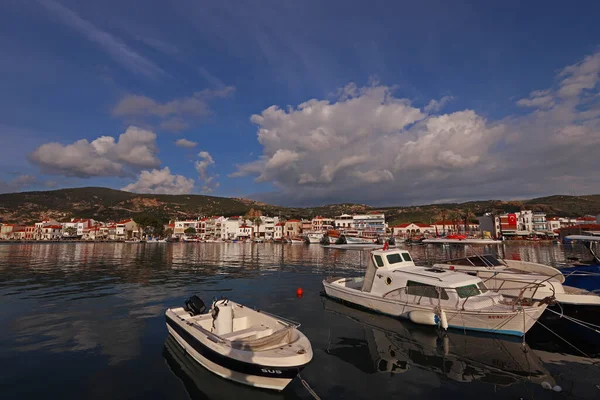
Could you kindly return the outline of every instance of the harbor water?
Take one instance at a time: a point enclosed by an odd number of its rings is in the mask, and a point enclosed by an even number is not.
[[[600,399],[600,352],[593,342],[600,343],[600,333],[588,343],[577,337],[563,337],[570,345],[539,326],[522,339],[488,335],[472,335],[459,331],[439,332],[435,329],[368,313],[323,298],[321,281],[328,276],[359,275],[364,271],[366,252],[325,248],[318,245],[286,245],[266,243],[52,243],[0,244],[0,391],[3,399],[210,399],[313,398],[297,377],[281,394],[259,390],[226,381],[196,365],[167,334],[164,315],[166,308],[183,305],[184,300],[195,293],[207,303],[222,296],[302,323],[301,329],[311,341],[315,357],[300,375],[321,399],[423,398]],[[574,258],[588,259],[585,248],[538,243],[492,246],[505,257],[559,266],[568,266]],[[462,246],[426,245],[407,247],[418,263],[460,257],[470,250]],[[304,289],[302,298],[295,295],[298,287]]]

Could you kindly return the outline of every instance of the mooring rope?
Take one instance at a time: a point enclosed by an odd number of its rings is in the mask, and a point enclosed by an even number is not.
[[[306,381],[301,377],[300,373],[298,373],[298,377],[304,387],[315,400],[321,400],[319,396],[316,393],[310,386],[307,381]]]
[[[538,320],[536,322],[563,341],[569,345],[584,356],[585,357],[591,360],[592,358],[591,356],[584,352],[574,345],[558,334],[549,328]],[[591,364],[597,368],[600,368],[596,362],[592,361]]]
[[[593,324],[589,322],[577,319],[573,317],[559,313],[553,310],[547,308],[546,310],[551,312],[559,316],[579,325],[589,329],[597,333],[600,333],[600,326],[598,325]]]

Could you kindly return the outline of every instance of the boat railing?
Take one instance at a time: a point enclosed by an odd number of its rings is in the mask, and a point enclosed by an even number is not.
[[[443,307],[442,301],[450,300],[448,293],[456,293],[456,302],[451,308],[465,311],[467,306],[475,301],[481,302],[485,302],[485,307],[473,307],[473,311],[479,308],[488,308],[498,304],[505,306],[511,306],[513,311],[526,306],[531,306],[537,302],[541,305],[544,302],[548,302],[552,301],[554,296],[549,296],[546,299],[535,301],[534,296],[538,288],[544,285],[541,283],[531,283],[517,288],[505,288],[501,287],[493,289],[486,288],[484,289],[478,286],[472,289],[472,293],[466,296],[459,294],[459,290],[469,290],[464,288],[436,286],[424,284],[407,286],[393,289],[382,295],[383,299],[392,299],[392,297],[406,298],[407,301],[409,296],[415,296],[414,304],[421,304],[423,299],[436,302],[438,307]],[[520,290],[518,295],[503,296],[502,300],[500,303],[492,297],[480,296],[488,291],[500,294],[516,291],[514,290]],[[512,280],[511,282],[523,283],[522,281]],[[502,281],[511,281],[507,278]],[[531,295],[528,294],[532,291]]]

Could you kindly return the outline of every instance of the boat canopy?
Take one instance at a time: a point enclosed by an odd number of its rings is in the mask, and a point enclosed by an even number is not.
[[[570,240],[585,241],[596,242],[600,242],[600,236],[582,235],[570,235],[565,237],[565,238]]]
[[[487,267],[498,266],[502,266],[506,265],[499,260],[495,256],[487,254],[488,255],[476,255],[463,258],[446,261],[445,264],[451,264],[465,266],[482,266]]]
[[[391,250],[383,250],[381,249],[372,251],[369,258],[362,288],[362,292],[370,292],[372,288],[374,279],[376,274],[376,271],[381,268],[390,269],[395,269],[399,267],[408,267],[415,266],[414,262],[408,251],[395,249]]]

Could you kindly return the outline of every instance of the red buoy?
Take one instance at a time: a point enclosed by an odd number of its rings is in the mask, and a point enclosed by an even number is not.
[[[299,287],[298,289],[297,287],[296,294],[299,299],[300,298],[303,296],[303,289]]]

